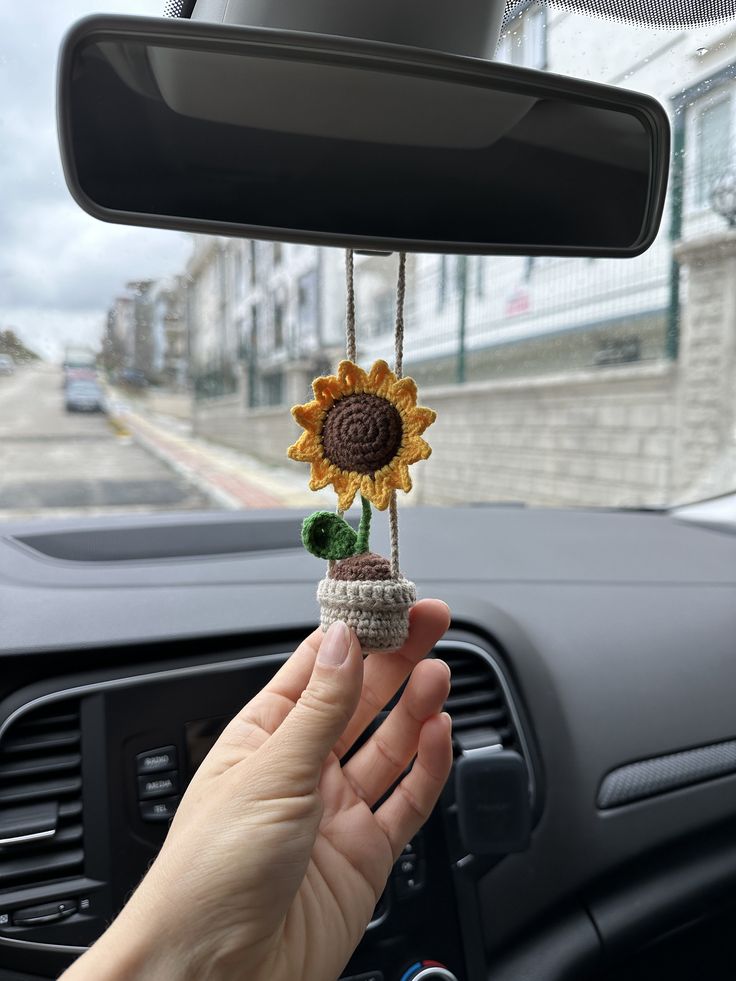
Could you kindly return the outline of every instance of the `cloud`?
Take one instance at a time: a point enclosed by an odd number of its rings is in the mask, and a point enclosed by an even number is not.
[[[46,356],[57,357],[66,343],[98,338],[108,306],[129,280],[165,276],[182,269],[190,251],[190,237],[180,233],[105,224],[85,214],[73,200],[66,187],[60,163],[55,122],[55,80],[57,53],[64,33],[79,18],[96,11],[161,16],[164,0],[57,0],[44,6],[41,16],[36,5],[0,0],[0,90],[4,95],[0,109],[0,327],[12,326],[31,347],[42,348]]]

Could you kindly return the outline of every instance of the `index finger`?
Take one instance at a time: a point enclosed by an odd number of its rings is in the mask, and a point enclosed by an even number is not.
[[[430,651],[447,630],[450,620],[450,611],[446,604],[437,599],[425,599],[416,603],[410,611],[410,628],[409,637],[401,649],[395,652],[372,652],[365,660],[363,689],[358,707],[342,736],[335,747],[335,754],[341,759],[372,721],[385,707],[411,673],[413,669]]]

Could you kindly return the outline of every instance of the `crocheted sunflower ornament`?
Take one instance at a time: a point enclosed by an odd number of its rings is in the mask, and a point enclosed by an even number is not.
[[[436,417],[435,411],[417,405],[417,387],[412,378],[401,378],[403,343],[403,310],[406,256],[400,255],[396,334],[396,358],[393,372],[385,361],[378,359],[367,373],[355,363],[355,326],[352,251],[347,253],[348,290],[347,345],[348,359],[341,361],[335,374],[313,380],[314,400],[291,409],[295,420],[306,430],[287,453],[294,460],[311,463],[310,489],[317,490],[332,484],[338,499],[338,512],[319,511],[304,520],[301,539],[310,553],[329,561],[328,571],[318,588],[322,629],[341,619],[354,629],[364,649],[388,651],[400,649],[408,634],[408,611],[416,599],[416,587],[399,571],[396,490],[411,491],[410,464],[427,459],[432,451],[422,435]],[[391,560],[371,552],[369,546],[372,506],[381,511],[389,509],[391,536]],[[361,493],[362,515],[357,533],[341,516]]]

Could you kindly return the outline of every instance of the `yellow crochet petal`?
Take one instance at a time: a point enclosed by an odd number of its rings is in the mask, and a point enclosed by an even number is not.
[[[403,464],[410,465],[419,461],[428,459],[432,451],[431,447],[421,436],[412,436],[406,442],[404,448],[401,453],[401,460]]]
[[[369,475],[364,475],[361,481],[360,489],[362,496],[371,501],[377,509],[383,511],[388,507],[392,490],[391,480],[387,472],[388,468],[384,468],[384,470],[380,471],[373,477]]]
[[[399,409],[405,411],[410,409],[416,407],[417,391],[416,384],[412,378],[407,377],[396,381],[391,387],[389,397]]]
[[[408,435],[415,436],[421,435],[436,419],[436,411],[425,407],[416,407],[405,412],[405,431]]]
[[[412,487],[412,483],[407,464],[402,462],[395,468],[393,478],[394,486],[398,489],[400,489],[407,493],[411,491]]]
[[[321,458],[312,462],[310,474],[310,489],[315,490],[321,489],[332,483],[337,472],[336,468],[325,459]]]
[[[338,505],[341,510],[345,511],[349,509],[352,504],[360,485],[360,475],[356,473],[341,471],[336,471],[335,475],[332,480],[333,486],[338,496]]]
[[[350,360],[344,360],[339,363],[337,375],[341,388],[341,394],[348,394],[356,390],[362,391],[366,389],[368,385],[368,376],[364,370]]]
[[[310,462],[318,458],[321,452],[321,446],[319,437],[312,433],[308,432],[304,432],[295,443],[288,448],[287,455],[294,460],[304,462]]]
[[[293,416],[297,423],[307,430],[315,433],[319,431],[321,427],[322,420],[324,416],[324,410],[316,400],[305,404],[294,406],[291,411]]]
[[[397,380],[395,375],[391,370],[385,360],[379,359],[373,365],[369,373],[367,390],[373,393],[389,398],[393,387]]]
[[[343,394],[342,387],[338,378],[334,375],[319,377],[313,381],[312,386],[316,401],[322,409],[327,409]]]

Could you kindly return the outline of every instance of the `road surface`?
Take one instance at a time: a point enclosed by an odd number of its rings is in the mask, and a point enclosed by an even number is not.
[[[41,364],[19,368],[13,376],[0,376],[0,515],[7,518],[38,514],[97,514],[206,508],[213,507],[207,497],[132,439],[119,437],[104,414],[65,413],[60,369]]]

